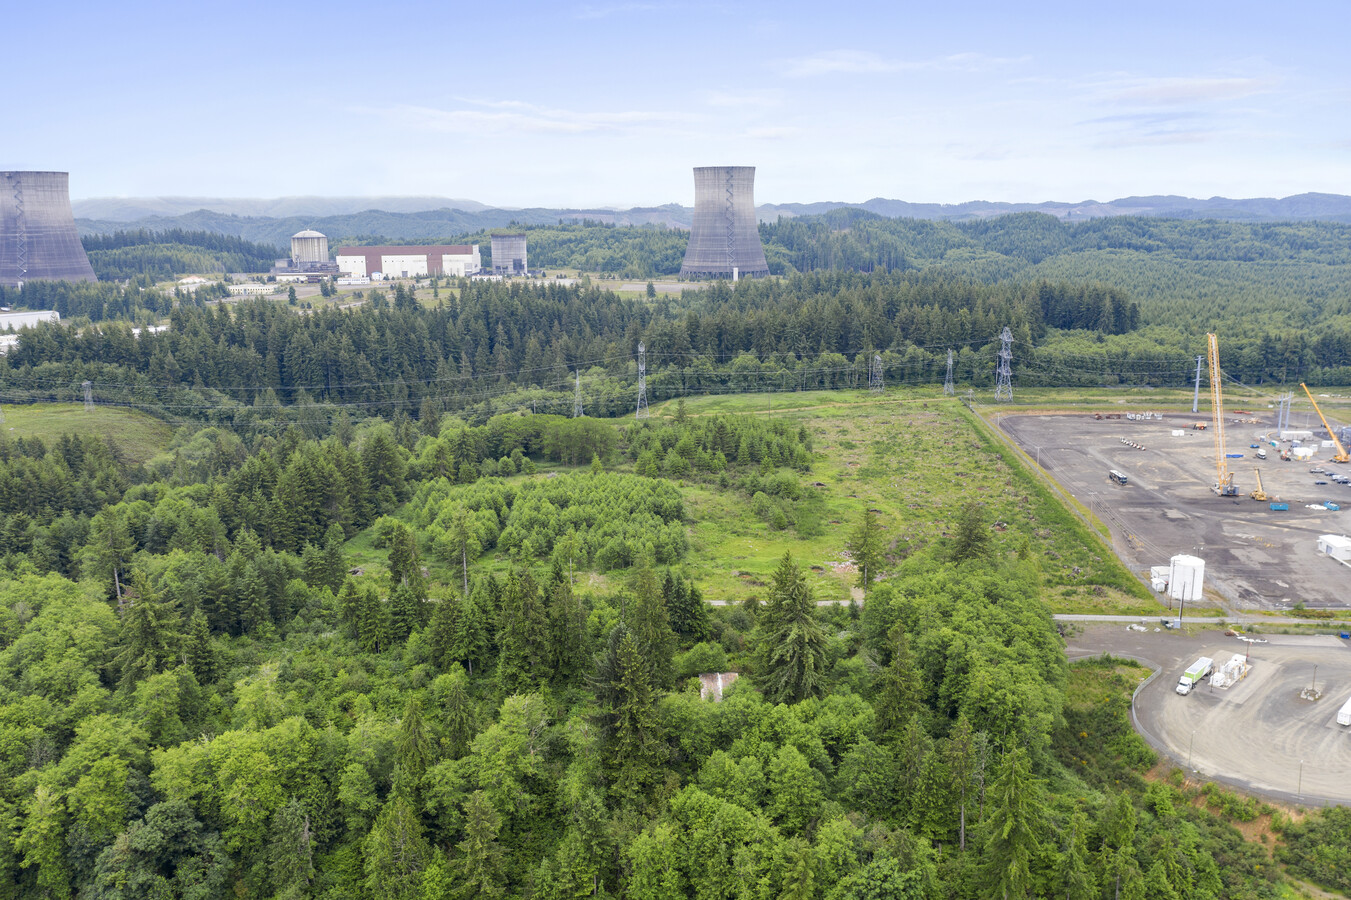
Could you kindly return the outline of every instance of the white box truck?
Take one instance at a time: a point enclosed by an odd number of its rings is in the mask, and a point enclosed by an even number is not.
[[[1351,725],[1351,699],[1348,699],[1346,703],[1340,709],[1337,716],[1337,723],[1344,726]]]
[[[1213,659],[1206,657],[1201,657],[1185,670],[1181,677],[1175,691],[1180,695],[1188,695],[1195,685],[1212,672],[1213,668]]]

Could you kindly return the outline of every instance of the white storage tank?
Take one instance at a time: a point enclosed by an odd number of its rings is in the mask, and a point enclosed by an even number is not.
[[[1202,599],[1205,562],[1200,558],[1185,554],[1180,554],[1171,558],[1168,589],[1170,598],[1181,601],[1198,601]]]

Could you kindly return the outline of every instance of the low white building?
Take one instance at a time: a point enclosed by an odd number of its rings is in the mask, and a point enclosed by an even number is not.
[[[245,295],[250,296],[272,294],[280,289],[274,284],[269,284],[257,282],[246,282],[242,283],[227,285],[227,289],[231,295]]]
[[[1344,535],[1328,535],[1318,536],[1318,551],[1341,561],[1351,561],[1351,539]]]
[[[22,329],[31,327],[45,322],[60,323],[60,314],[53,310],[40,310],[36,311],[7,312],[0,313],[0,331],[12,329],[16,331]]]

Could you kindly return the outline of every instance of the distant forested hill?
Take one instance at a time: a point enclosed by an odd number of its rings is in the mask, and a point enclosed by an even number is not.
[[[161,231],[138,229],[103,235],[88,235],[81,240],[96,274],[100,280],[125,280],[142,276],[155,280],[162,280],[186,273],[256,272],[267,270],[284,252],[273,246],[252,243],[233,236],[207,231],[187,231],[180,229]]]

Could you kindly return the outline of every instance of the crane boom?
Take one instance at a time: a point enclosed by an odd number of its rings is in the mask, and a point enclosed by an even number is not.
[[[1257,486],[1255,490],[1250,493],[1250,497],[1254,500],[1261,502],[1266,502],[1269,498],[1263,487],[1260,474],[1260,469],[1256,469],[1255,472]]]
[[[1217,478],[1211,490],[1221,496],[1234,496],[1238,492],[1233,483],[1233,475],[1228,471],[1225,447],[1221,380],[1217,335],[1208,333],[1208,349],[1209,369],[1212,399],[1213,432],[1215,441]]]
[[[1314,409],[1318,414],[1322,423],[1327,430],[1336,448],[1336,455],[1332,458],[1332,462],[1345,463],[1351,461],[1351,457],[1341,443],[1336,434],[1326,419],[1311,393],[1305,384],[1301,382],[1301,386],[1306,392]]]

